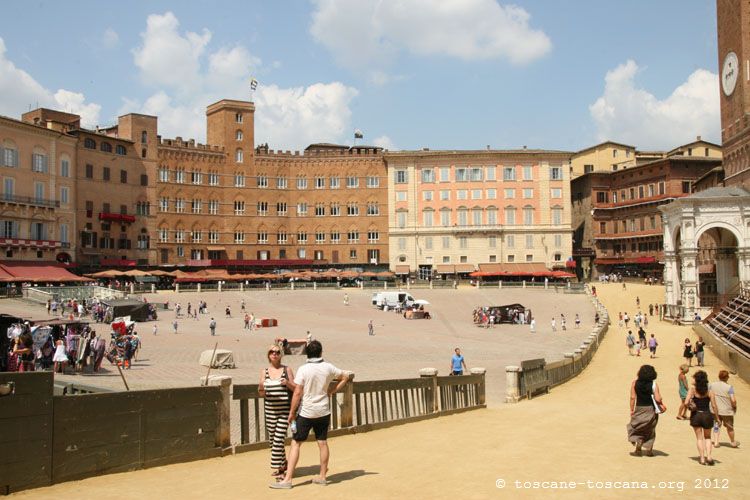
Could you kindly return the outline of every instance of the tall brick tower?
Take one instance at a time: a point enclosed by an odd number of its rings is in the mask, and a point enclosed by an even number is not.
[[[723,153],[726,185],[740,185],[750,190],[750,2],[743,0],[717,0],[718,50],[720,85],[722,135]]]

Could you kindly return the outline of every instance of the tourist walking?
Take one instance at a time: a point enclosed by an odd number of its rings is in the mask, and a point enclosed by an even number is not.
[[[216,324],[216,322],[214,318],[212,317],[209,323],[210,332],[211,336],[215,336]]]
[[[225,310],[225,314],[226,318],[231,318],[231,309],[229,305],[227,305]]]
[[[246,311],[246,306],[244,298],[243,300],[241,300],[240,308],[243,313]]]
[[[375,335],[374,330],[373,320],[371,319],[368,324],[368,334],[369,336],[373,336]]]
[[[187,308],[187,317],[189,318],[191,317],[192,307],[191,303],[189,302],[188,301]]]
[[[551,326],[552,332],[556,332],[557,331],[556,326],[556,321],[554,317],[551,320]]]
[[[687,420],[686,413],[687,409],[686,400],[689,388],[686,375],[689,371],[689,367],[686,363],[679,366],[678,385],[678,391],[681,402],[676,418],[679,420]]]
[[[630,398],[630,421],[627,427],[629,441],[635,446],[635,455],[640,456],[644,454],[648,456],[653,456],[653,448],[656,435],[655,430],[658,423],[658,414],[666,411],[656,380],[657,374],[653,366],[649,365],[642,365],[638,372],[636,380],[631,383]]]
[[[152,329],[152,333],[155,337],[157,335],[158,327],[156,322],[154,322]]]
[[[709,389],[708,378],[705,371],[699,370],[693,374],[694,384],[690,389],[686,398],[688,408],[691,409],[690,424],[694,431],[699,455],[699,461],[701,465],[715,465],[712,456],[712,447],[711,432],[715,421],[719,421],[718,410],[714,392]]]
[[[65,344],[62,339],[58,339],[55,343],[56,347],[53,357],[54,367],[54,373],[64,373],[68,363],[68,357],[65,348]]]
[[[561,312],[561,318],[560,322],[562,331],[566,331],[566,317]]]
[[[693,349],[691,342],[689,338],[685,338],[684,343],[683,356],[688,367],[692,367]]]
[[[280,345],[270,345],[267,351],[267,358],[269,362],[269,366],[261,370],[258,391],[260,395],[264,400],[264,413],[268,438],[271,449],[271,468],[273,477],[283,477],[287,469],[287,461],[285,451],[285,440],[289,423],[287,419],[291,404],[291,394],[295,388],[293,370],[281,363],[283,354]]]
[[[626,338],[626,344],[628,348],[629,355],[634,355],[634,348],[636,343],[635,338],[632,333],[633,332],[629,330],[627,335]]]
[[[463,375],[463,371],[468,369],[466,365],[464,357],[461,353],[460,348],[456,347],[453,354],[451,361],[451,375],[456,376]]]
[[[246,313],[245,312],[244,319],[244,329],[246,330],[250,329],[250,316]]]
[[[648,341],[648,345],[650,353],[650,358],[653,358],[652,359],[656,357],[656,352],[658,345],[657,339],[656,339],[654,334],[650,334],[652,335]]]
[[[345,293],[344,298],[344,305],[347,306],[349,305],[349,297],[348,293]]]
[[[178,333],[178,320],[176,319],[175,318],[172,325],[173,327],[173,333],[176,334]]]
[[[638,309],[640,306],[640,299],[638,295],[636,298],[636,303]]]
[[[532,318],[529,324],[530,324],[530,333],[535,333],[536,331],[536,322],[535,318]]]
[[[626,329],[629,325],[630,318],[627,312],[625,312],[623,316],[623,317],[624,322]]]
[[[329,453],[327,434],[330,423],[330,398],[345,386],[349,379],[348,374],[322,359],[322,344],[314,339],[306,346],[307,363],[300,367],[294,379],[295,388],[288,416],[288,422],[292,423],[292,441],[286,474],[280,482],[270,483],[270,487],[276,489],[290,489],[295,468],[298,462],[301,445],[307,438],[311,429],[314,430],[320,453],[320,475],[312,479],[313,484],[327,485]],[[333,390],[329,390],[330,384],[336,378],[340,378]],[[296,414],[299,407],[299,415]]]
[[[578,329],[580,328],[581,321],[580,317],[578,313],[576,313],[575,318],[575,328]]]
[[[705,343],[700,335],[695,344],[694,351],[696,358],[697,362],[697,366],[704,367],[704,360],[705,350],[704,352]]]
[[[181,311],[181,306],[178,302],[175,306],[175,315],[176,317],[180,317]]]
[[[710,390],[714,393],[720,421],[718,427],[714,426],[713,443],[713,447],[719,447],[720,426],[726,427],[731,447],[736,448],[740,445],[735,439],[734,422],[734,417],[737,407],[737,403],[734,389],[732,385],[728,384],[729,372],[725,370],[721,370],[718,374],[719,382],[710,383]]]

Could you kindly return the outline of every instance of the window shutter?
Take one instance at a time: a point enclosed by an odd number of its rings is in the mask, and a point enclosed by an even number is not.
[[[0,165],[5,165],[5,150],[1,145],[0,148]]]

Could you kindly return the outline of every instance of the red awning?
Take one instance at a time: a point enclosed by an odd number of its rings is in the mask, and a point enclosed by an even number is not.
[[[120,222],[125,222],[130,223],[135,222],[135,216],[131,215],[114,213],[100,212],[99,215],[99,220],[111,221]]]
[[[78,276],[69,272],[65,268],[51,264],[36,264],[20,262],[19,263],[9,262],[4,262],[0,267],[7,273],[13,277],[12,281],[23,282],[73,282],[94,281],[89,278]]]
[[[651,264],[657,262],[655,257],[651,256],[643,256],[645,257],[627,258],[598,258],[594,260],[595,264],[609,265],[628,264]]]
[[[10,282],[15,281],[14,277],[8,272],[0,266],[0,282]]]
[[[100,259],[100,265],[105,266],[133,267],[137,264],[136,260],[118,259]]]

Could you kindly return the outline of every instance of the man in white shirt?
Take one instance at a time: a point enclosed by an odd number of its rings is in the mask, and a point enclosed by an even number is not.
[[[294,379],[296,386],[292,399],[288,420],[291,424],[292,434],[291,448],[289,454],[287,471],[282,481],[268,485],[275,489],[290,489],[295,468],[299,458],[301,444],[306,440],[311,429],[314,430],[320,453],[320,475],[311,481],[315,484],[324,485],[328,484],[326,477],[328,472],[329,450],[327,442],[327,433],[330,422],[330,405],[329,398],[345,386],[349,379],[349,375],[323,359],[321,342],[313,340],[306,345],[307,363],[299,368]],[[340,379],[334,389],[329,391],[330,384],[336,378]],[[299,406],[299,415],[296,414]]]
[[[739,444],[735,439],[734,422],[734,417],[737,407],[737,402],[734,389],[732,385],[728,384],[729,372],[725,370],[721,370],[718,375],[720,382],[714,382],[710,384],[710,389],[714,392],[720,420],[720,425],[726,428],[730,441],[730,447],[737,448]],[[719,447],[719,442],[720,426],[718,431],[713,432],[713,443],[714,447]]]

